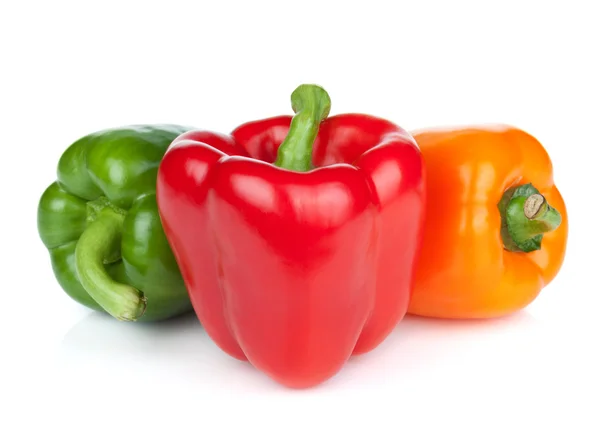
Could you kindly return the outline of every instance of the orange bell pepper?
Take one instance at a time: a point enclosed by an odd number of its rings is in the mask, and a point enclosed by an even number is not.
[[[566,249],[568,226],[567,214],[563,198],[554,184],[552,163],[544,147],[532,136],[521,130],[505,125],[426,129],[411,132],[422,150],[427,173],[426,188],[427,201],[423,243],[419,257],[409,314],[442,318],[490,318],[511,314],[529,305],[558,273],[562,265]]]

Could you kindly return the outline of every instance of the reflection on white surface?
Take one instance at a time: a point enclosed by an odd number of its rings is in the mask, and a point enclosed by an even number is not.
[[[149,377],[157,381],[164,377],[172,384],[191,383],[195,381],[203,386],[210,385],[226,386],[233,379],[253,385],[255,380],[263,380],[270,384],[265,378],[255,373],[252,367],[225,354],[212,342],[193,313],[158,323],[124,323],[101,313],[91,313],[75,325],[67,332],[58,349],[56,359],[62,369],[73,375],[75,369],[85,376],[106,375],[107,371],[116,375],[124,375],[129,382],[138,380],[146,382]],[[122,378],[115,378],[115,382],[122,382]]]
[[[61,351],[66,354],[123,356],[142,355],[152,354],[153,356],[194,354],[199,344],[181,343],[185,341],[200,340],[205,336],[202,328],[196,317],[191,313],[167,321],[156,323],[134,323],[120,322],[105,314],[92,312],[74,325],[64,336],[61,346]]]
[[[462,380],[469,379],[468,372],[475,373],[485,364],[503,364],[503,370],[509,370],[522,360],[521,355],[527,355],[527,351],[531,349],[542,328],[534,317],[525,311],[497,320],[441,320],[410,316],[405,317],[389,337],[375,350],[365,355],[351,358],[342,373],[333,379],[343,386],[351,389],[357,380],[363,381],[368,387],[388,386],[391,379],[399,385],[435,387],[435,382],[459,386]],[[494,373],[498,377],[502,375],[501,370]],[[456,379],[456,384],[449,384]]]
[[[278,392],[288,391],[272,382],[249,364],[233,359],[216,347],[192,313],[163,323],[123,323],[98,313],[90,313],[67,332],[57,351],[58,366],[72,379],[79,375],[87,380],[102,379],[105,386],[111,378],[116,386],[124,382],[142,389],[150,380],[162,386],[191,386],[203,391],[219,392],[232,390]],[[459,365],[462,371],[469,363],[482,364],[501,364],[511,370],[511,365],[518,367],[531,350],[530,360],[541,354],[538,322],[526,311],[503,319],[486,321],[459,321],[433,320],[408,316],[377,349],[364,355],[352,357],[339,374],[327,382],[309,392],[336,391],[340,389],[357,391],[364,387],[382,386],[392,380],[408,384],[421,372],[430,377],[451,370]]]

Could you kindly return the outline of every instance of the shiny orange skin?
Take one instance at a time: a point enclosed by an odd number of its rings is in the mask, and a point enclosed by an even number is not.
[[[562,266],[566,249],[568,229],[568,218],[563,198],[554,184],[552,163],[545,149],[534,137],[523,131],[507,125],[478,125],[465,127],[426,129],[411,132],[421,149],[425,161],[427,202],[423,244],[420,252],[413,292],[409,307],[409,314],[432,317],[465,319],[500,317],[521,310],[534,301],[544,287],[553,280]],[[531,182],[546,198],[549,204],[561,213],[562,221],[556,230],[544,235],[541,249],[530,253],[510,252],[504,249],[500,231],[501,219],[497,205],[507,188]]]

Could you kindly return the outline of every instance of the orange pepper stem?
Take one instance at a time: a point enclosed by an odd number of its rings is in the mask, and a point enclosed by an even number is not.
[[[502,218],[501,235],[505,249],[514,252],[531,252],[540,249],[543,235],[558,228],[562,220],[560,213],[548,204],[544,196],[530,183],[516,187],[509,188],[504,194],[498,205]]]

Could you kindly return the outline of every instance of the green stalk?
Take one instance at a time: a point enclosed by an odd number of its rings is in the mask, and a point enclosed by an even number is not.
[[[331,101],[326,91],[322,88],[316,85],[305,84],[299,86],[291,95],[292,108],[296,114],[292,119],[289,131],[286,137],[279,147],[275,165],[279,167],[294,171],[305,172],[312,169],[312,148],[318,132],[320,124],[330,113]]]
[[[506,191],[498,205],[502,218],[501,235],[505,249],[514,252],[531,252],[540,249],[544,234],[557,229],[562,220],[560,213],[548,204],[544,196],[540,194],[538,190],[530,184],[511,188]]]
[[[115,254],[119,252],[125,214],[107,206],[102,209],[88,226],[78,241],[75,253],[76,268],[81,283],[92,298],[109,314],[122,321],[135,321],[144,314],[146,307],[146,299],[143,293],[128,285],[119,283],[113,280],[106,271],[105,264],[114,261]]]

